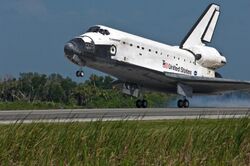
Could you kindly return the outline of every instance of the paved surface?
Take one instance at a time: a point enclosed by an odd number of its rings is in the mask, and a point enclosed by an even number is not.
[[[123,120],[121,119],[133,120],[137,119],[144,120],[152,120],[175,119],[186,119],[209,118],[213,119],[224,118],[236,118],[245,117],[250,115],[250,108],[191,108],[187,109],[167,108],[162,109],[154,108],[147,109],[92,109],[70,110],[37,110],[31,111],[27,110],[19,111],[0,111],[0,123],[11,123],[22,122],[26,123],[35,122],[63,122],[82,121],[106,120]]]

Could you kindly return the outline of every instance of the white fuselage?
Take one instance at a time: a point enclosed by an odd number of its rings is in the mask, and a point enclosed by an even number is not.
[[[210,77],[215,77],[215,71],[199,64],[195,59],[194,55],[189,51],[181,49],[177,46],[171,46],[157,42],[137,36],[124,32],[107,27],[103,26],[98,26],[109,31],[111,33],[108,35],[104,35],[100,33],[92,32],[87,32],[79,37],[86,41],[87,37],[92,39],[96,45],[114,45],[117,49],[115,56],[111,56],[111,59],[130,64],[153,70],[161,72],[165,72],[182,74],[191,76]]]

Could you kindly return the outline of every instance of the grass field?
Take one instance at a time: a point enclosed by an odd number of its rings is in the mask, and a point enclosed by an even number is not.
[[[186,120],[164,121],[133,121],[101,122],[103,121],[84,123],[64,123],[66,124],[55,123],[45,124],[47,123],[22,124],[0,125],[0,165],[238,165],[250,165],[250,118],[242,119],[216,120]]]

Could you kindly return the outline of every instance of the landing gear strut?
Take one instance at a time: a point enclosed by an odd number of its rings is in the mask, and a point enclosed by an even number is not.
[[[79,69],[76,73],[76,77],[84,77],[85,74],[84,71],[80,70]]]
[[[177,105],[179,108],[188,108],[189,106],[189,101],[187,99],[181,100],[182,99],[178,100]]]
[[[136,101],[136,107],[139,108],[147,108],[148,107],[148,103],[147,100],[143,100],[145,99],[141,100],[140,99]]]
[[[139,84],[126,82],[122,84],[124,85],[123,86],[122,93],[138,98],[138,99],[135,103],[136,107],[139,108],[146,108],[148,107],[148,103],[147,100],[144,99],[144,91],[142,87],[142,85],[137,85]]]

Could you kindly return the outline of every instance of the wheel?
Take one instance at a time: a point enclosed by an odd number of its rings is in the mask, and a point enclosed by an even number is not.
[[[179,108],[189,108],[189,102],[186,98],[185,100],[178,100],[177,105]]]
[[[182,100],[178,100],[177,105],[179,108],[183,108],[183,105],[184,101]]]
[[[185,108],[189,108],[189,102],[186,98],[183,102],[183,107]]]
[[[148,103],[147,100],[142,100],[141,105],[142,103],[142,108],[147,108],[148,107]]]
[[[80,71],[76,71],[76,77],[79,77],[80,75]]]
[[[76,74],[77,77],[84,77],[84,75],[85,75],[83,71],[77,71]]]
[[[79,73],[80,77],[84,77],[84,75],[85,75],[83,71],[80,71]]]
[[[142,101],[141,100],[137,100],[136,102],[136,106],[137,108],[141,108],[142,106]]]
[[[136,103],[136,107],[139,108],[147,108],[148,107],[148,103],[147,100],[137,100]]]

